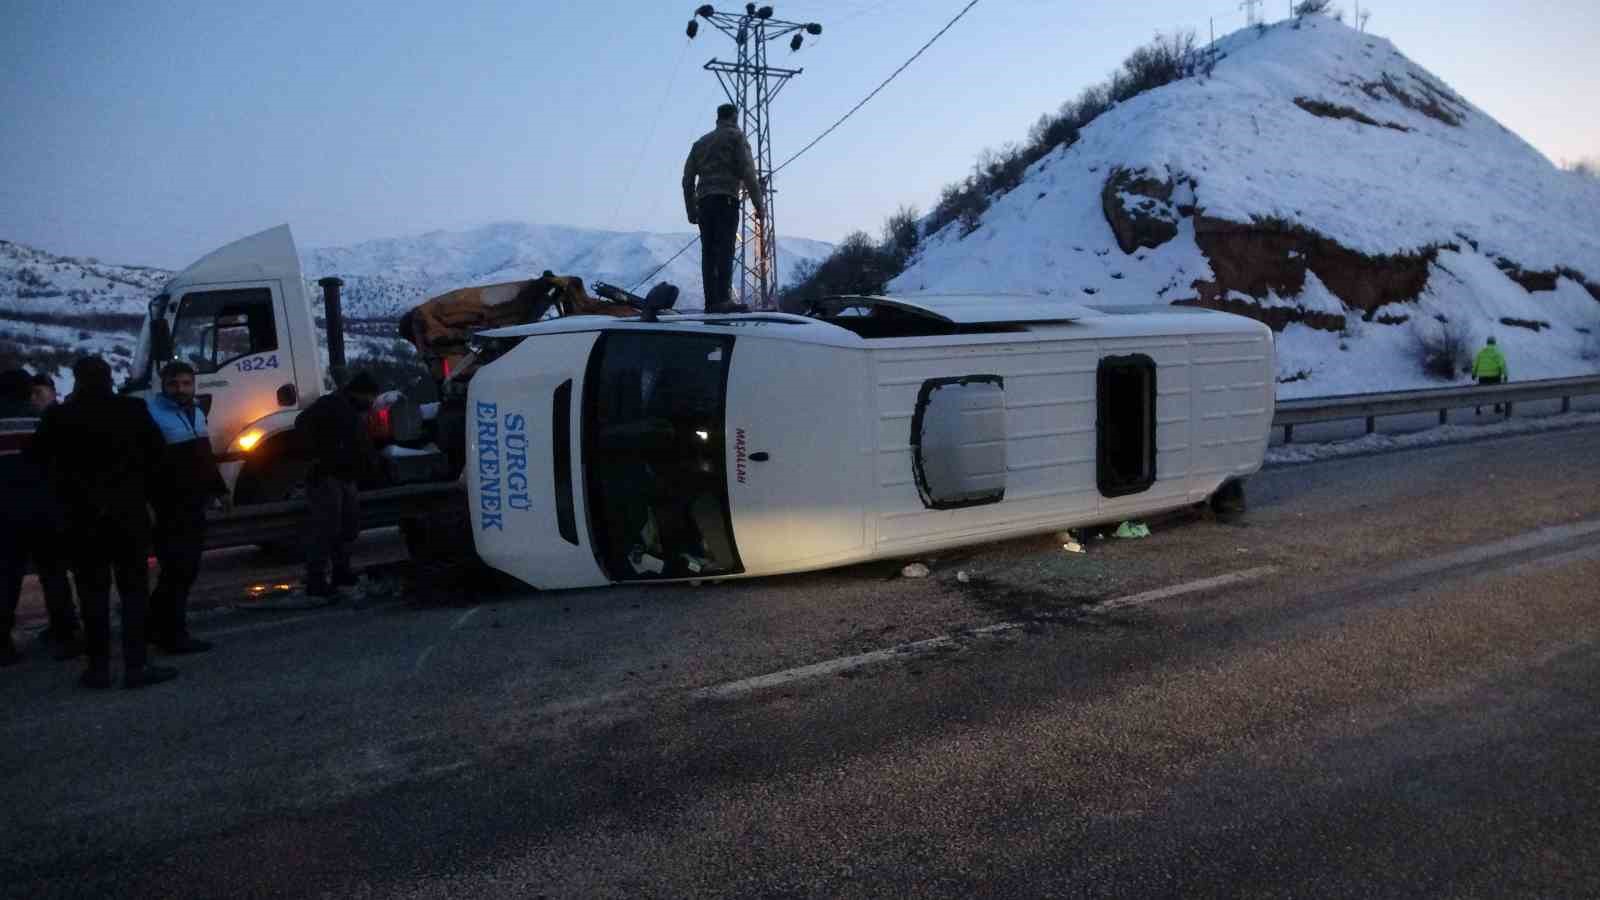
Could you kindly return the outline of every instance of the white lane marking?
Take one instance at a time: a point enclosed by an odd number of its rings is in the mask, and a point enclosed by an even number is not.
[[[881,650],[826,661],[699,689],[688,692],[691,699],[726,699],[803,680],[836,674],[888,661],[959,647],[962,639],[989,638],[1023,629],[1027,623],[1009,622],[987,626],[955,635],[948,635],[900,645]],[[1276,567],[1265,566],[1105,601],[1086,608],[1091,611],[1102,611],[1146,604],[1158,600],[1265,577],[1277,571]]]
[[[1138,606],[1173,597],[1266,577],[1279,570],[1274,566],[1263,566],[1149,591],[1124,597],[1111,599],[1085,607],[1086,612],[1100,612]]]
[[[450,629],[452,631],[458,630],[462,627],[476,614],[481,610],[482,606],[475,606],[459,617],[452,625]]]
[[[1438,573],[1479,563],[1499,557],[1536,549],[1540,547],[1590,535],[1600,532],[1600,519],[1592,519],[1563,525],[1542,527],[1530,532],[1490,543],[1475,546],[1456,552],[1402,564],[1385,572],[1385,580],[1396,580]]]
[[[420,653],[413,667],[413,673],[420,672],[434,651],[435,646],[431,645]]]
[[[206,630],[198,633],[204,637],[217,637],[271,630],[311,620],[351,616],[359,612],[373,612],[404,605],[405,601],[396,601],[367,607],[363,610],[334,610],[297,616],[219,630]]]
[[[958,647],[957,636],[948,635],[900,645],[883,650],[834,659],[800,667],[691,691],[690,698],[727,698],[807,679],[834,674],[898,658],[924,654],[946,648]],[[1022,623],[1002,623],[966,632],[963,636],[984,638],[1021,629]]]

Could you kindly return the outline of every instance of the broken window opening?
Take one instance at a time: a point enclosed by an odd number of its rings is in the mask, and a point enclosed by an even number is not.
[[[1106,356],[1099,362],[1097,382],[1097,479],[1100,492],[1105,497],[1125,496],[1147,490],[1156,481],[1156,364],[1148,355]]]

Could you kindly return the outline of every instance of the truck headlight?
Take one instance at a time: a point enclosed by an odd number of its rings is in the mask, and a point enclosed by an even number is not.
[[[240,451],[248,453],[255,448],[266,434],[260,428],[251,428],[240,435],[236,438],[235,445]]]

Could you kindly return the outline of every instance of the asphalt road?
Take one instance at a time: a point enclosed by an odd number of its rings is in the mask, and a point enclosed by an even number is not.
[[[0,674],[3,836],[0,890],[18,896],[1043,896],[1598,896],[1600,882],[1600,430],[1587,429],[1268,470],[1250,482],[1251,513],[1238,525],[1185,516],[1156,522],[1147,541],[1091,541],[1088,554],[1068,554],[1048,535],[932,559],[930,579],[903,579],[896,564],[737,584],[536,594],[422,593],[380,578],[359,607],[267,612],[221,607],[199,623],[219,649],[179,660],[182,678],[141,692],[74,690],[75,668],[39,658]]]

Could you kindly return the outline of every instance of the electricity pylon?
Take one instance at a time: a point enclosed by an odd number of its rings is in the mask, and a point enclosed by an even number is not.
[[[730,63],[713,57],[703,68],[716,74],[729,102],[738,108],[744,133],[751,143],[766,212],[764,221],[755,217],[753,205],[740,199],[740,231],[736,253],[739,279],[738,300],[754,309],[776,309],[777,270],[776,237],[770,106],[786,82],[804,70],[768,66],[767,43],[789,36],[791,52],[801,49],[805,34],[820,35],[821,24],[790,22],[773,18],[773,7],[747,3],[743,13],[718,12],[708,3],[697,8],[685,31],[691,39],[696,36],[701,18],[735,42],[736,60]]]

